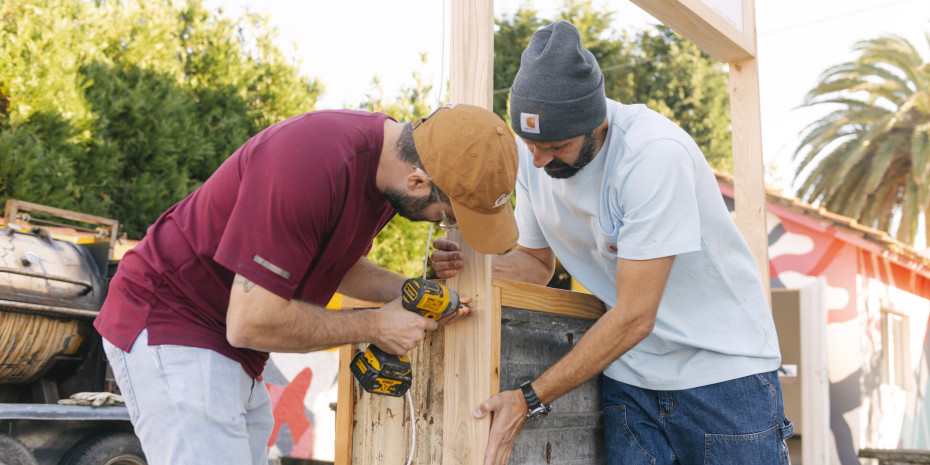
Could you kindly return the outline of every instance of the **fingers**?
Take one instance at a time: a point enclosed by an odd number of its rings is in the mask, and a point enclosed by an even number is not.
[[[499,402],[495,402],[498,396],[496,395],[480,403],[478,407],[473,414],[475,417],[480,419],[485,417],[488,414],[495,411],[499,408]]]
[[[475,313],[475,311],[473,308],[466,306],[461,307],[454,313],[443,317],[437,321],[440,326],[446,326],[461,320],[469,317]]]
[[[447,251],[456,251],[460,250],[460,246],[455,242],[443,237],[436,239],[433,243],[433,247],[438,250]]]
[[[458,244],[450,240],[444,238],[440,238],[433,242],[433,247],[438,249],[430,255],[433,263],[433,267],[437,274],[437,277],[444,279],[450,278],[456,276],[458,272],[464,265],[463,257]]]
[[[491,427],[484,461],[484,465],[506,465],[509,460],[514,442],[526,419],[526,409],[522,394],[516,391],[504,391],[488,399],[480,404],[474,413],[475,418],[485,418],[488,413],[493,413]]]
[[[440,324],[434,320],[403,309],[399,298],[383,307],[376,315],[378,316],[380,332],[376,341],[377,345],[387,352],[400,355],[412,350],[420,341],[424,339],[427,331],[435,331]]]

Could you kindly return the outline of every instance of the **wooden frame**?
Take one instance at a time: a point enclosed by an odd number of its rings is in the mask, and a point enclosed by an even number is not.
[[[406,455],[396,452],[404,440],[404,417],[413,422],[417,433],[416,463],[482,464],[490,425],[490,419],[474,420],[471,412],[481,401],[498,391],[500,376],[500,307],[508,298],[542,311],[560,311],[588,298],[578,311],[588,314],[591,297],[494,280],[492,287],[491,257],[474,252],[459,236],[454,236],[463,245],[466,268],[446,285],[462,294],[474,296],[477,311],[474,317],[428,336],[413,353],[416,396],[414,411],[417,418],[409,418],[402,399],[374,399],[370,395],[359,398],[367,404],[356,409],[354,383],[339,383],[336,464],[352,464],[353,443],[357,444],[356,463],[402,463]],[[742,20],[739,27],[724,19],[714,8],[727,0],[631,0],[716,58],[729,64],[735,199],[735,220],[755,257],[767,296],[769,285],[759,95],[754,6],[754,0],[733,0],[741,5]],[[491,110],[493,84],[493,0],[452,0],[450,101],[478,105]],[[350,346],[340,349],[340,380],[352,380],[347,365],[356,348]],[[550,299],[554,291],[560,300],[557,306]],[[442,372],[442,390],[435,387]],[[359,410],[365,410],[367,417],[355,416]],[[427,370],[433,375],[417,381]]]
[[[119,222],[115,220],[83,213],[52,207],[30,202],[14,199],[8,199],[5,204],[5,221],[7,225],[11,225],[15,224],[17,220],[26,219],[21,217],[21,212],[36,212],[50,215],[69,220],[102,226],[102,232],[107,238],[110,245],[110,254],[112,254],[118,238],[119,228]]]
[[[414,377],[411,389],[416,433],[415,463],[482,463],[484,449],[475,449],[475,442],[486,442],[488,430],[479,426],[490,422],[474,420],[471,412],[483,398],[472,405],[464,405],[457,397],[464,391],[477,390],[486,386],[485,380],[499,380],[500,354],[501,308],[510,307],[558,315],[595,319],[605,312],[604,304],[595,296],[495,278],[486,307],[492,337],[487,345],[492,358],[486,369],[471,363],[476,378],[468,378],[462,375],[456,363],[447,359],[450,327],[431,334],[410,355]],[[404,398],[371,395],[358,388],[348,367],[356,351],[364,348],[367,344],[340,346],[339,379],[350,382],[339,382],[336,417],[336,465],[407,463],[412,439],[409,408]],[[378,308],[381,304],[344,298],[342,308],[348,311],[361,308]],[[469,361],[481,355],[471,346],[455,356]],[[469,422],[471,431],[454,422]],[[437,385],[440,378],[443,386]]]

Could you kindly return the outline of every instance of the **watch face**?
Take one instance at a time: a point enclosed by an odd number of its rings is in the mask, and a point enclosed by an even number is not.
[[[544,406],[541,406],[533,410],[528,413],[528,419],[539,420],[546,417],[550,410]]]

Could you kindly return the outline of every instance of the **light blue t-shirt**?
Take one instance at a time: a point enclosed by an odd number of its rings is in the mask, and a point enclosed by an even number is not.
[[[625,383],[653,390],[688,389],[773,370],[780,366],[780,354],[775,328],[754,258],[727,211],[714,174],[692,138],[671,121],[642,105],[624,105],[607,99],[609,127],[605,142],[592,162],[569,179],[552,179],[540,168],[535,168],[528,147],[518,139],[520,162],[518,175],[516,214],[522,246],[535,249],[550,247],[568,272],[610,308],[617,302],[616,279],[617,259],[643,260],[676,255],[658,310],[654,332],[603,370],[606,376]]]

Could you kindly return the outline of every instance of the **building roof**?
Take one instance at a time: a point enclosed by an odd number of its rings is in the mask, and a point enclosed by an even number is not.
[[[791,213],[802,222],[821,230],[826,226],[835,230],[835,236],[839,239],[870,250],[901,265],[930,276],[930,258],[916,249],[892,237],[883,231],[860,224],[855,219],[831,212],[822,207],[815,207],[796,198],[784,196],[774,190],[766,188],[767,211],[777,214],[781,211]],[[714,172],[724,194],[729,197],[733,197],[733,175],[726,173]]]

